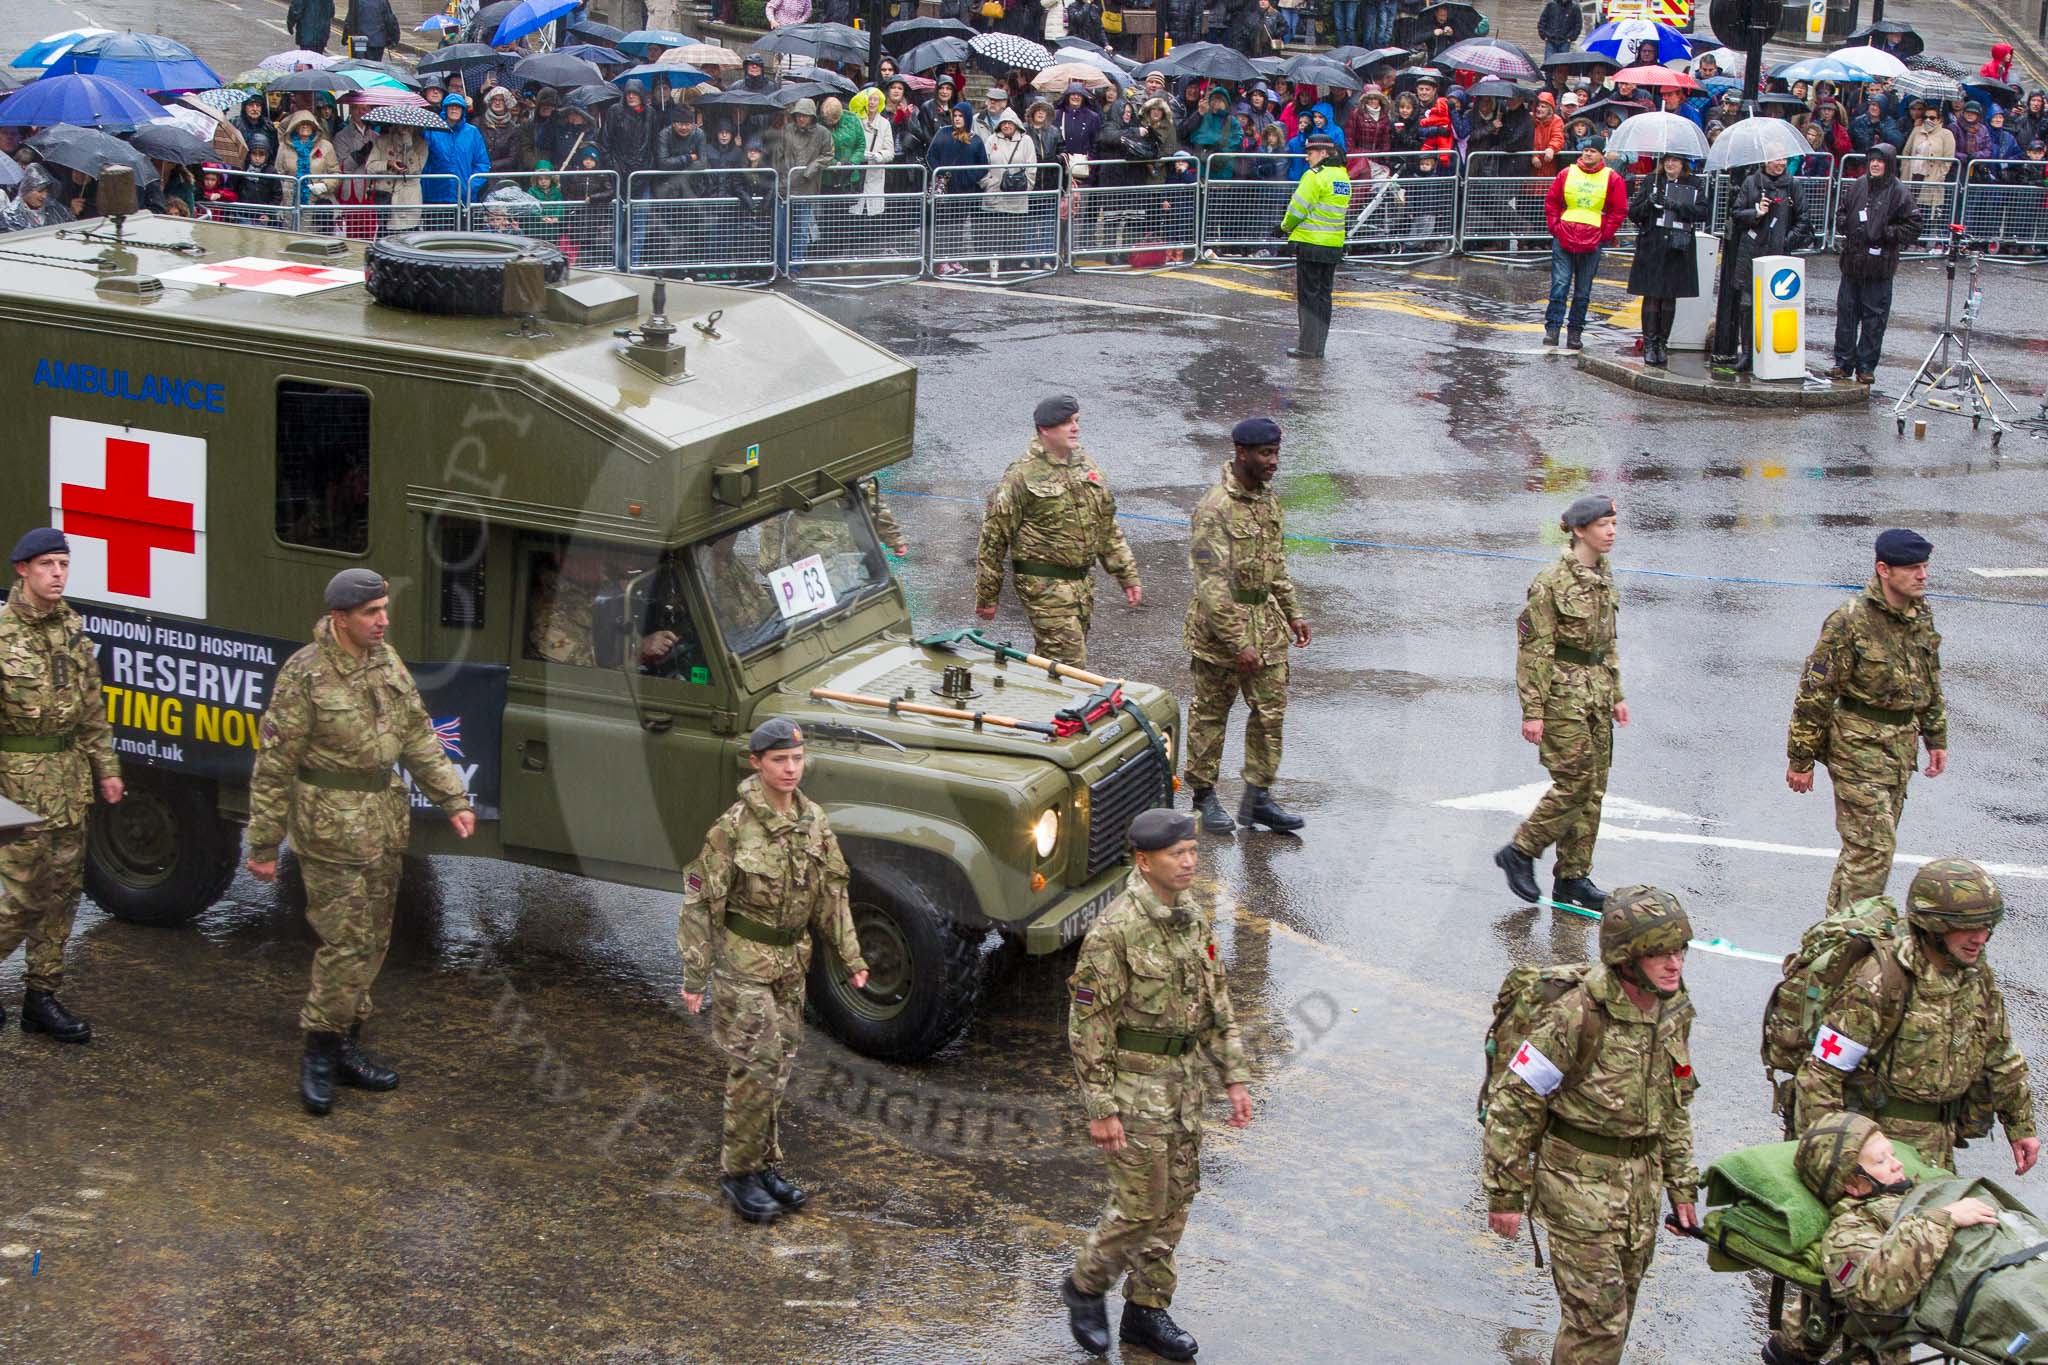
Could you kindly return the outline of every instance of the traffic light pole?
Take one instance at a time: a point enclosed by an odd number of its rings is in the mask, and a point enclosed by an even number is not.
[[[1733,189],[1731,185],[1731,211],[1725,228],[1720,263],[1716,316],[1710,359],[1725,359],[1736,357],[1741,302],[1736,263],[1739,230],[1732,211]],[[1747,116],[1757,117],[1763,64],[1763,48],[1766,30],[1760,21],[1767,16],[1762,5],[1753,3],[1745,7],[1745,65],[1742,88],[1742,106]]]
[[[883,47],[881,31],[886,21],[887,0],[868,0],[867,14],[868,18],[869,40],[866,80],[869,85],[875,85],[879,78],[879,66],[883,52]]]

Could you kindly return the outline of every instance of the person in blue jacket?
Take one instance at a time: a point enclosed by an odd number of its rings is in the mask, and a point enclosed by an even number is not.
[[[441,102],[440,112],[451,128],[446,132],[428,130],[425,134],[428,152],[424,173],[428,178],[421,189],[424,203],[447,204],[482,198],[491,168],[490,156],[482,134],[467,120],[471,102],[459,92],[448,92]],[[454,180],[434,178],[453,176]]]
[[[1346,139],[1336,121],[1333,106],[1326,102],[1319,102],[1314,105],[1308,120],[1300,125],[1299,131],[1289,142],[1287,149],[1305,159],[1306,141],[1311,135],[1330,136],[1336,147],[1334,159],[1341,164],[1346,155]],[[1293,175],[1296,180],[1309,168],[1304,159],[1294,163]]]

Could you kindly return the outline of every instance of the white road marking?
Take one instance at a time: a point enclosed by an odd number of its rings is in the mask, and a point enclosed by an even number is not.
[[[12,1244],[0,1245],[0,1257],[15,1259],[28,1256],[33,1248],[23,1244],[14,1243]]]
[[[844,1252],[848,1249],[845,1243],[813,1246],[779,1246],[772,1249],[772,1254],[778,1257],[789,1257],[813,1255],[826,1255]]]
[[[858,1300],[820,1300],[784,1299],[784,1306],[792,1308],[819,1308],[856,1309],[860,1306]]]
[[[1985,568],[1971,567],[1968,572],[1987,579],[2038,578],[2048,578],[2048,567],[1994,568]]]
[[[1524,786],[1470,796],[1444,799],[1433,804],[1448,809],[1493,812],[1525,815],[1533,809],[1549,786],[1548,782],[1536,782]],[[1635,801],[1629,798],[1608,794],[1603,803],[1603,816],[1621,820],[1713,825],[1720,823],[1709,818]]]
[[[106,1167],[88,1165],[80,1168],[80,1173],[89,1178],[105,1181],[109,1180],[125,1183],[133,1183],[138,1177],[134,1173]]]

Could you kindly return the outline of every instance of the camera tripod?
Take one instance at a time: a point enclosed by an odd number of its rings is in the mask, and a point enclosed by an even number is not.
[[[1971,346],[1972,330],[1981,305],[1979,282],[1982,255],[1960,224],[1953,224],[1945,261],[1947,281],[1942,327],[1933,346],[1893,407],[1898,432],[1903,435],[1907,415],[1918,406],[1968,417],[1974,430],[1988,417],[1993,422],[1992,445],[1996,447],[2009,426],[1999,415],[1993,395],[2017,416],[2019,408],[1974,356]],[[1960,329],[1954,324],[1954,298],[1958,263],[1967,262],[1968,282]]]

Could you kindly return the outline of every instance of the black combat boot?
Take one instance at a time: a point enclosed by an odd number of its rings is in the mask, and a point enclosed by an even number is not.
[[[1534,860],[1510,842],[1495,853],[1493,861],[1505,874],[1509,888],[1514,895],[1526,902],[1533,904],[1540,900],[1540,890],[1534,876]]]
[[[1199,815],[1202,828],[1207,832],[1220,834],[1234,832],[1237,824],[1224,809],[1212,788],[1201,788],[1193,792],[1192,809]]]
[[[1120,1322],[1119,1337],[1122,1342],[1141,1346],[1168,1360],[1189,1361],[1195,1358],[1199,1347],[1196,1340],[1176,1324],[1165,1309],[1145,1307],[1126,1301]]]
[[[1606,894],[1586,876],[1571,878],[1556,878],[1553,883],[1552,900],[1557,903],[1571,905],[1598,912],[1603,911]]]
[[[1104,1296],[1100,1294],[1090,1295],[1082,1292],[1069,1277],[1063,1280],[1060,1293],[1067,1307],[1071,1334],[1078,1345],[1091,1355],[1102,1356],[1107,1355],[1111,1344],[1108,1329]]]
[[[51,992],[30,990],[25,992],[20,1021],[24,1033],[45,1033],[60,1043],[85,1044],[91,1040],[91,1029],[87,1022],[72,1015]]]
[[[1552,325],[1546,325],[1544,331],[1544,346],[1554,347],[1559,344],[1560,336],[1559,327]]]
[[[365,1056],[359,1049],[362,1026],[360,1022],[352,1026],[348,1034],[340,1039],[337,1057],[336,1078],[341,1084],[361,1089],[381,1092],[395,1089],[400,1082],[398,1073]]]
[[[1787,1347],[1774,1336],[1767,1339],[1761,1351],[1761,1357],[1765,1365],[1813,1365],[1815,1358]]]
[[[301,1065],[300,1098],[308,1113],[324,1116],[330,1112],[333,1104],[333,1093],[341,1035],[336,1033],[310,1032],[305,1035],[305,1047]]]
[[[1569,328],[1566,334],[1565,347],[1569,350],[1583,350],[1582,330],[1578,328]]]
[[[771,1223],[783,1212],[783,1208],[762,1186],[758,1173],[722,1177],[720,1187],[735,1211],[743,1220],[757,1224]]]
[[[1237,821],[1248,828],[1263,825],[1276,832],[1290,832],[1298,830],[1306,824],[1305,820],[1272,799],[1267,788],[1248,785],[1240,802]]]
[[[785,1211],[794,1211],[803,1207],[808,1199],[807,1193],[787,1180],[777,1171],[772,1168],[767,1168],[756,1174],[759,1187]]]

